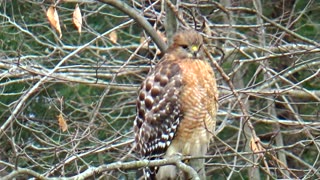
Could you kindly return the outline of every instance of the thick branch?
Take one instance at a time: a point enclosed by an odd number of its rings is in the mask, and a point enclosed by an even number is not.
[[[126,14],[132,18],[148,33],[159,48],[163,53],[167,48],[167,46],[157,34],[153,27],[151,26],[149,22],[134,9],[122,1],[112,0],[97,0],[103,3],[108,4],[118,9]]]
[[[105,165],[102,165],[98,167],[94,167],[90,168],[79,174],[71,177],[65,178],[61,178],[65,180],[81,179],[85,179],[91,177],[95,174],[113,170],[119,170],[136,169],[146,167],[150,167],[167,165],[171,165],[175,164],[176,165],[183,171],[189,174],[190,177],[194,180],[201,180],[198,176],[196,171],[182,162],[184,158],[181,156],[174,156],[172,157],[167,159],[155,160],[151,160],[153,161],[146,160],[127,162],[117,162]],[[60,178],[48,178],[32,170],[31,170],[24,168],[18,168],[18,169],[12,172],[8,175],[4,177],[3,176],[3,180],[7,180],[12,179],[22,174],[27,174],[42,180],[51,180],[62,179]]]

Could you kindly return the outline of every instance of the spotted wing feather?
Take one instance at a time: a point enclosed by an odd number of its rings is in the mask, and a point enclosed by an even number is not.
[[[137,116],[134,123],[135,139],[137,151],[141,154],[142,157],[158,156],[164,153],[170,144],[176,132],[179,122],[182,117],[181,106],[179,98],[181,92],[182,84],[181,71],[178,64],[171,62],[162,62],[157,65],[154,70],[150,73],[142,84],[139,91],[137,102]]]

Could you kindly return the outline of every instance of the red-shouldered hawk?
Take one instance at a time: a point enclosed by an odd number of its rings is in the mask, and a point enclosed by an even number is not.
[[[211,66],[201,58],[203,40],[202,36],[193,30],[185,30],[175,34],[173,38],[173,42],[162,59],[148,75],[141,85],[137,100],[137,115],[134,122],[134,126],[136,149],[143,158],[152,159],[163,157],[168,157],[172,155],[177,154],[196,156],[201,156],[205,155],[215,128],[216,118],[218,94],[214,73]],[[158,168],[150,168],[150,179],[175,179],[179,172],[175,166],[171,165]],[[193,167],[197,172],[204,171],[203,159],[200,159],[201,167]],[[195,160],[196,166],[200,160]],[[193,166],[191,159],[189,164]]]

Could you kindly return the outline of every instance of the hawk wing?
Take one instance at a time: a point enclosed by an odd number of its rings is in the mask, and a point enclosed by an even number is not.
[[[135,138],[137,151],[144,157],[158,155],[165,153],[173,138],[174,137],[180,121],[182,118],[181,104],[179,99],[180,93],[181,95],[182,83],[181,70],[178,64],[173,61],[166,61],[162,60],[148,76],[141,85],[137,100],[137,115],[134,124]],[[166,55],[164,58],[168,58]]]

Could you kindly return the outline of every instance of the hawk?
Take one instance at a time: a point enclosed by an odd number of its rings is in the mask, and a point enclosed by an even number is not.
[[[165,158],[177,154],[196,156],[201,156],[206,155],[209,143],[213,136],[216,122],[216,114],[218,107],[218,92],[214,73],[209,63],[203,60],[203,39],[201,35],[194,30],[184,30],[177,33],[173,36],[173,42],[169,47],[163,57],[153,70],[150,71],[146,78],[142,83],[138,93],[136,105],[137,114],[134,123],[134,128],[136,149],[140,154],[142,158],[151,159],[155,159],[161,157]],[[179,171],[174,165],[168,165],[157,168],[149,168],[149,179],[176,179],[179,175]],[[204,174],[204,159],[199,160],[190,160],[190,164],[196,171]]]

